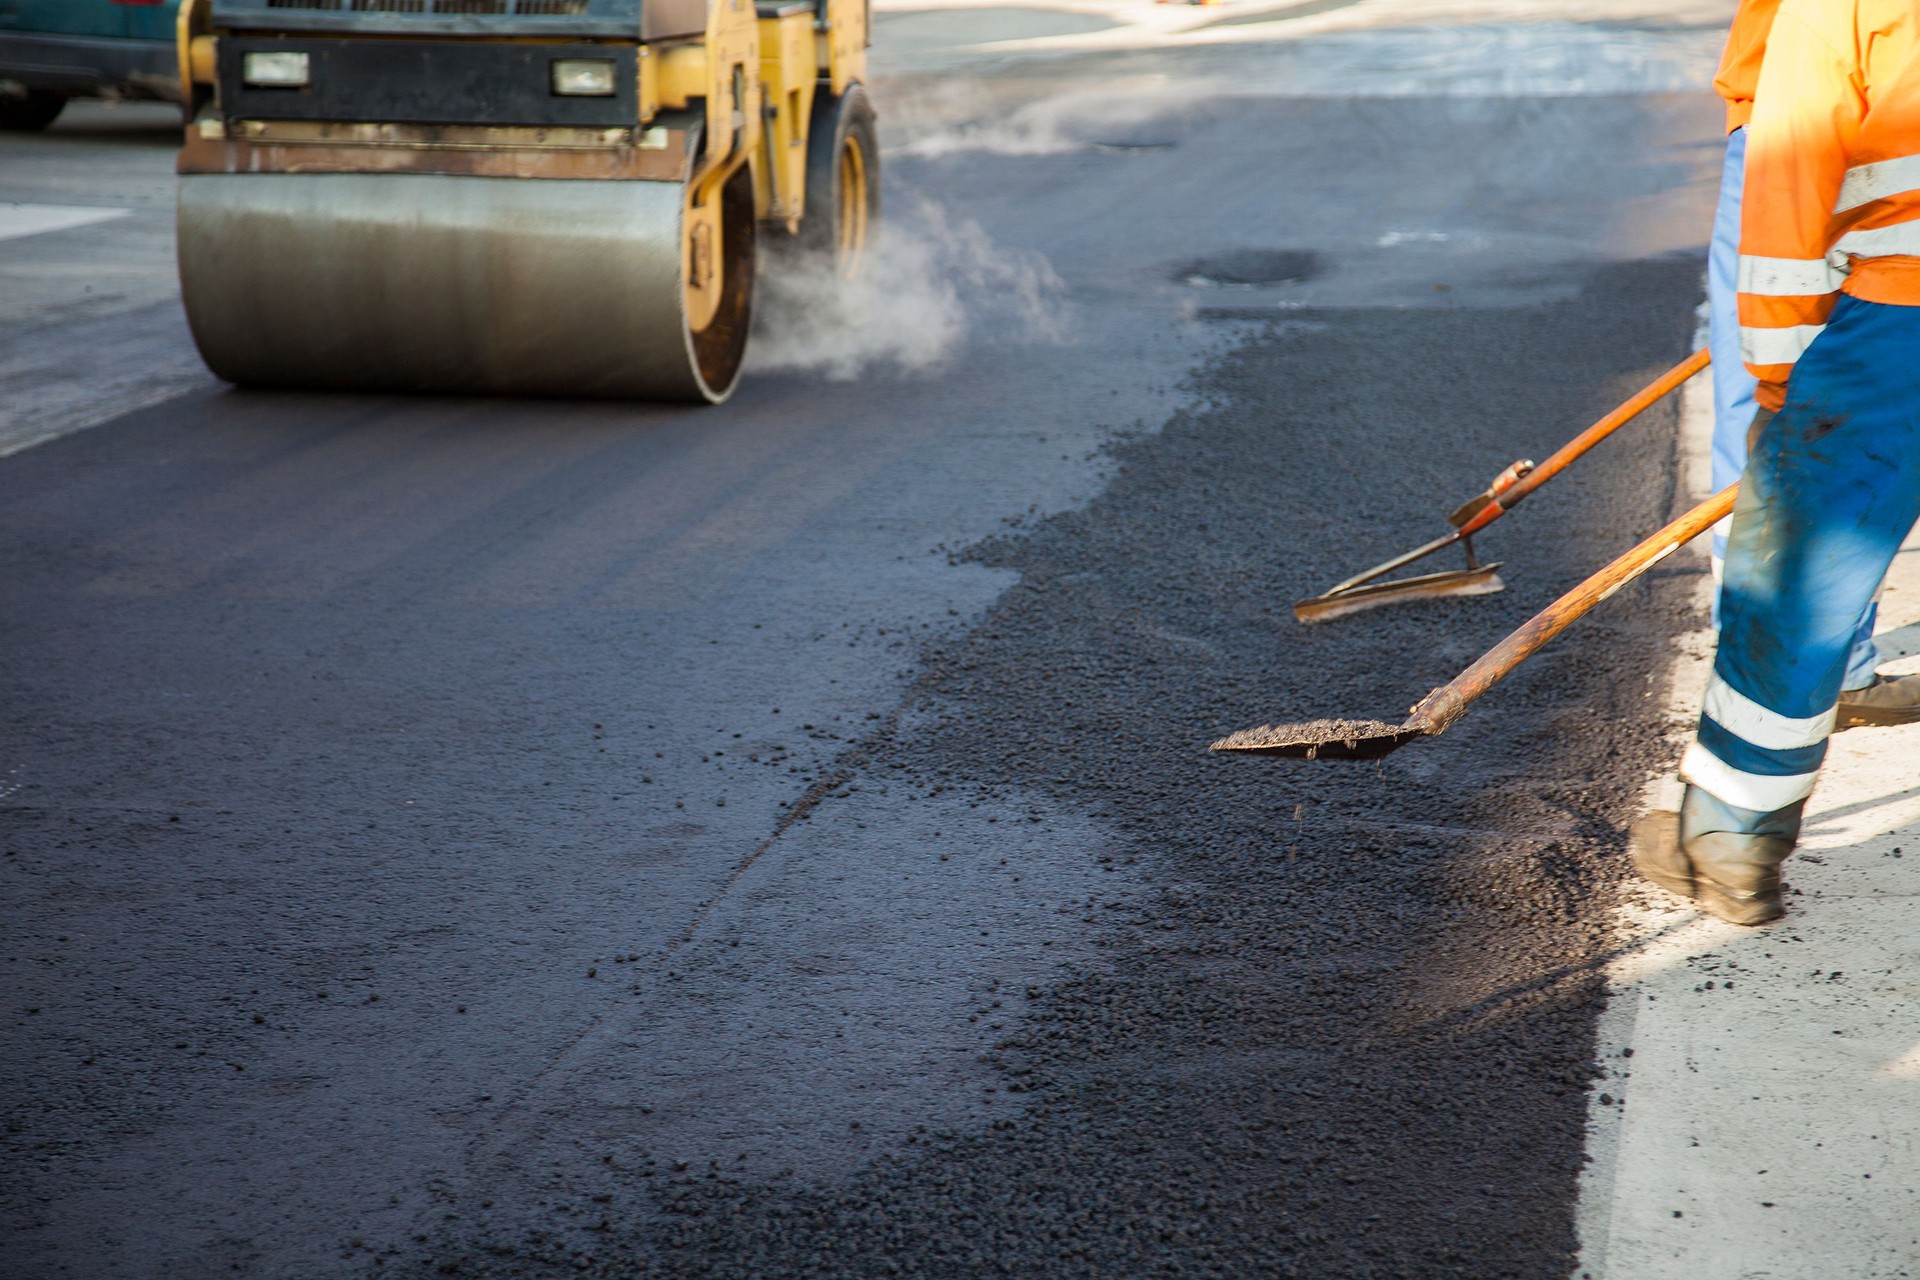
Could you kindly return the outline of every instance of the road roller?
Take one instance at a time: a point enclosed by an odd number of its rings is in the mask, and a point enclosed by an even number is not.
[[[178,264],[192,336],[213,373],[240,385],[378,391],[585,396],[719,403],[736,387],[748,341],[757,270],[808,269],[852,279],[864,269],[879,215],[879,162],[874,109],[865,87],[870,0],[184,0],[177,23],[187,124],[179,159]]]

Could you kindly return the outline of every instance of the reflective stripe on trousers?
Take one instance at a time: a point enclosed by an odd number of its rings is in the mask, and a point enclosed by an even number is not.
[[[1823,757],[1858,620],[1920,513],[1920,309],[1841,298],[1823,335],[1800,360],[1788,385],[1786,406],[1765,429],[1741,478],[1742,490],[1733,517],[1721,595],[1721,639],[1696,740],[1682,762],[1682,777],[1730,805],[1768,813],[1808,795]]]

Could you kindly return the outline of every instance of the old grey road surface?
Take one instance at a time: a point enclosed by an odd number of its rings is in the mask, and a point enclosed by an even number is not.
[[[1361,767],[1210,758],[1208,740],[1259,719],[1394,714],[1665,514],[1673,486],[1671,411],[1629,430],[1488,537],[1510,591],[1300,629],[1289,603],[1418,540],[1515,457],[1542,454],[1689,349],[1716,154],[1712,29],[1542,23],[1416,28],[1309,7],[1191,10],[1192,36],[1043,11],[890,12],[879,23],[893,248],[863,337],[783,315],[737,399],[719,409],[248,393],[197,379],[99,392],[101,324],[183,349],[165,275],[167,143],[87,116],[0,150],[5,201],[134,210],[4,239],[10,379],[75,431],[0,459],[0,887],[5,967],[0,1272],[9,1277],[719,1276],[1564,1276],[1575,1260],[1574,1202],[1620,842],[1663,725],[1658,689],[1682,594],[1670,576],[1623,593],[1440,740]],[[119,310],[69,306],[73,283],[110,268],[148,280]],[[67,189],[112,159],[128,191]]]

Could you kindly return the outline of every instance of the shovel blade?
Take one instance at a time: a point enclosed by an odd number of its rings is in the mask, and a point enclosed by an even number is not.
[[[1269,725],[1239,731],[1210,745],[1212,751],[1309,759],[1379,759],[1414,738],[1428,735],[1432,731],[1417,722],[1394,724],[1378,721],[1323,720],[1304,723]]]
[[[1434,573],[1382,583],[1373,583],[1299,601],[1293,606],[1296,620],[1311,624],[1378,607],[1417,600],[1454,596],[1473,596],[1497,593],[1505,589],[1497,571],[1502,566],[1497,563],[1471,569]]]

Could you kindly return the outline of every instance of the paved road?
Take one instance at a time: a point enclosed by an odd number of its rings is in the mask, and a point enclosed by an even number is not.
[[[173,156],[178,146],[179,110],[165,103],[70,103],[57,127],[45,136],[0,135],[0,351],[0,457],[186,391],[215,385],[187,335],[173,260]]]
[[[1424,83],[1396,59],[1419,34],[1390,29],[1333,43],[979,60],[964,80],[903,57],[883,86],[899,242],[880,334],[829,345],[790,329],[731,404],[715,410],[192,391],[0,462],[0,829],[7,995],[0,1273],[22,1277],[481,1275],[1563,1275],[1573,1263],[1577,1174],[1620,844],[1665,708],[1649,698],[1687,594],[1668,579],[1626,593],[1439,742],[1362,769],[1214,760],[1200,746],[1252,720],[1403,707],[1668,509],[1674,420],[1665,410],[1488,541],[1512,565],[1510,593],[1301,631],[1287,603],[1433,531],[1441,513],[1518,455],[1538,455],[1687,350],[1717,121],[1702,93],[1501,91],[1502,57],[1577,56],[1617,32],[1554,27],[1479,39],[1488,75]],[[1390,94],[1356,96],[1370,55],[1399,68]]]

